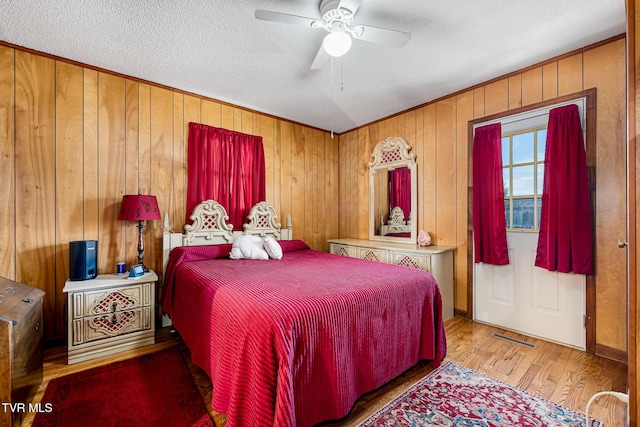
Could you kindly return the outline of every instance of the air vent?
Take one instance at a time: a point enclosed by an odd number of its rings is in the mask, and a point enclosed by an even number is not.
[[[535,349],[536,345],[517,339],[500,334],[496,333],[492,333],[491,336],[517,344],[533,349]]]

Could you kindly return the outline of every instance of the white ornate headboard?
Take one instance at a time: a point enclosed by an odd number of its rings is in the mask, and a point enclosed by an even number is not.
[[[190,218],[194,223],[183,226],[185,231],[182,236],[182,245],[185,246],[201,244],[228,243],[233,241],[233,226],[227,223],[229,218],[224,207],[214,200],[207,200],[197,205],[192,212]],[[202,238],[205,241],[201,242]]]
[[[282,229],[274,208],[268,202],[260,202],[252,207],[247,217],[248,221],[243,227],[243,231],[233,231],[233,226],[227,223],[229,218],[224,207],[214,200],[206,200],[196,206],[189,217],[192,223],[184,226],[184,233],[172,232],[168,222],[168,217],[165,213],[163,231],[163,278],[170,251],[175,247],[186,246],[232,243],[235,235],[246,234],[258,235],[262,237],[270,235],[279,240],[292,240],[292,227],[290,214],[287,218],[287,224],[286,229]]]
[[[281,224],[277,222],[278,218],[273,207],[266,202],[260,202],[252,207],[247,217],[249,223],[243,224],[243,234],[257,235],[264,238],[267,235],[272,235],[277,240],[290,240],[290,235],[286,238],[282,238],[281,234]],[[290,224],[288,224],[287,230],[290,230]]]
[[[399,232],[411,232],[411,217],[408,221],[404,221],[405,212],[399,206],[395,206],[391,211],[389,218],[386,224],[382,223],[381,228],[381,235],[386,235],[390,233]]]

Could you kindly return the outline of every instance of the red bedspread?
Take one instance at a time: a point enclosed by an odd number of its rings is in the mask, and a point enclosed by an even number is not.
[[[204,369],[210,377],[214,386],[212,406],[215,410],[227,414],[227,426],[309,426],[325,420],[341,418],[347,414],[357,398],[389,381],[423,359],[439,364],[447,351],[441,312],[441,295],[435,279],[428,273],[420,270],[344,257],[311,250],[302,241],[280,241],[284,251],[283,260],[231,260],[226,258],[231,245],[225,245],[176,248],[172,251],[168,265],[164,306],[191,352],[193,362]]]

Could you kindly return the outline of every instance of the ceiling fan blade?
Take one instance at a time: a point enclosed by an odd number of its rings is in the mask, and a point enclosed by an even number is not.
[[[279,12],[271,11],[267,10],[257,9],[255,12],[255,17],[261,20],[277,22],[289,24],[300,25],[305,26],[310,28],[314,28],[321,22],[316,19],[295,15],[287,14]]]
[[[338,8],[343,8],[349,10],[354,15],[361,5],[363,0],[340,0]]]
[[[320,69],[324,67],[330,58],[330,56],[322,46],[320,46],[319,50],[311,66],[311,69],[314,70]]]
[[[363,25],[358,25],[353,28],[356,32],[362,31],[359,35],[354,33],[354,38],[370,42],[390,45],[396,47],[402,47],[407,44],[407,43],[411,37],[411,33]]]

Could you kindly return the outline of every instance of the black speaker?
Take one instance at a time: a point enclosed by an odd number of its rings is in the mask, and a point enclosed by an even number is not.
[[[79,281],[93,279],[97,276],[97,270],[98,248],[96,240],[84,240],[80,241],[73,241],[69,242],[69,261],[70,281]]]

